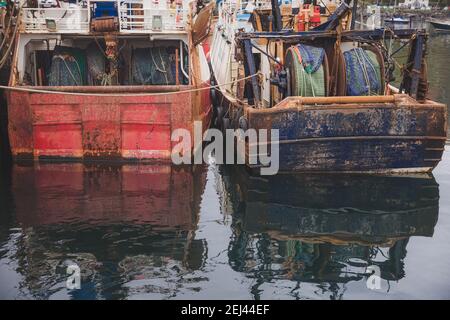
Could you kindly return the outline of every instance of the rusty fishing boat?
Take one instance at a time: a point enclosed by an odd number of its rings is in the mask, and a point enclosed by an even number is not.
[[[428,99],[426,48],[427,33],[423,30],[393,30],[386,28],[367,30],[354,30],[356,7],[346,0],[338,6],[328,6],[323,10],[312,4],[295,8],[289,3],[274,1],[222,1],[211,45],[210,64],[214,82],[222,86],[211,91],[215,126],[223,130],[230,129],[277,129],[279,133],[279,148],[279,171],[314,172],[409,173],[430,171],[440,162],[447,135],[447,106]],[[250,161],[261,148],[262,143],[252,144],[244,136],[239,138],[245,145],[245,162],[250,169],[263,166],[260,162]],[[395,60],[397,52],[410,46],[406,61],[402,64]],[[394,71],[397,67],[401,74],[395,87]],[[396,47],[392,44],[394,40],[401,43]],[[262,150],[270,150],[269,143]]]
[[[201,44],[208,33],[213,4],[203,5],[201,1],[179,0],[129,0],[99,1],[60,0],[56,1],[20,1],[20,26],[17,33],[7,96],[8,104],[9,137],[13,159],[88,159],[169,160],[172,152],[171,131],[178,128],[193,130],[193,121],[202,121],[204,130],[209,126],[211,112],[209,92],[203,89],[209,86],[210,74],[204,51]]]

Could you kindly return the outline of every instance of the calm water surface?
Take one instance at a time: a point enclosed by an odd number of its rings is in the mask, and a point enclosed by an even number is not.
[[[16,165],[0,170],[0,299],[7,299],[276,299],[369,299],[450,298],[450,144],[442,161],[431,176],[399,177],[372,177],[356,175],[285,175],[266,178],[250,176],[244,168],[216,166],[213,158],[208,166],[178,168],[169,165],[31,164]],[[431,38],[429,67],[432,98],[450,104],[448,85],[450,81],[450,35],[442,34]],[[75,263],[81,268],[81,290],[66,289],[66,267]],[[379,268],[381,276],[380,289],[371,290],[365,285],[369,275],[368,266]]]

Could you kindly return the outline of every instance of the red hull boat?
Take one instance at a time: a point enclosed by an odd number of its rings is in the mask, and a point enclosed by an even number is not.
[[[186,0],[174,2],[160,3],[158,8],[144,1],[119,1],[109,20],[103,17],[96,19],[94,0],[76,7],[52,8],[23,8],[20,32],[17,37],[9,86],[14,88],[7,92],[9,130],[9,136],[12,154],[15,159],[41,159],[45,158],[82,159],[170,160],[173,146],[178,142],[171,142],[171,131],[182,128],[193,132],[194,121],[202,121],[204,131],[209,125],[211,117],[209,90],[209,70],[202,44],[208,33],[212,5],[199,9]],[[51,28],[49,22],[54,16],[63,16],[54,20],[56,25]],[[162,21],[158,28],[153,22],[158,16]],[[191,152],[198,146],[192,145],[192,149],[183,152]],[[73,24],[74,16],[79,23]]]
[[[8,95],[9,136],[13,157],[18,159],[67,158],[96,158],[109,159],[120,158],[134,160],[154,159],[159,160],[170,160],[172,147],[176,142],[171,142],[171,131],[177,128],[184,128],[192,131],[194,121],[202,121],[205,131],[209,124],[211,116],[208,89],[197,92],[150,96],[130,95],[119,96],[71,95],[48,93],[35,93],[11,91]],[[195,87],[191,86],[179,86],[174,90],[185,91]],[[146,93],[154,88],[147,88]],[[119,92],[125,89],[118,87]]]

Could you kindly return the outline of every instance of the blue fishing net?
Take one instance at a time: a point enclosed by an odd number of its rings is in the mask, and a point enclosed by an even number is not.
[[[48,77],[50,86],[81,86],[86,84],[86,56],[83,50],[77,48],[58,46],[56,46],[53,53],[49,76]]]
[[[98,44],[92,43],[86,49],[87,62],[88,78],[88,84],[96,86],[101,85],[105,85],[107,84],[105,80],[106,76],[106,58],[104,53],[103,48],[99,48]]]
[[[323,63],[324,58],[325,54],[325,49],[302,44],[298,44],[297,46],[299,50],[302,60],[302,64],[306,73],[314,73],[320,68]]]
[[[347,96],[362,96],[379,94],[381,90],[380,67],[374,58],[369,57],[369,54],[363,49],[358,47],[345,52],[344,55],[346,68],[347,86]]]
[[[174,69],[169,60],[169,54],[165,48],[157,47],[150,48],[138,48],[133,51],[132,68],[133,80],[133,84],[138,85],[166,85],[175,84]]]

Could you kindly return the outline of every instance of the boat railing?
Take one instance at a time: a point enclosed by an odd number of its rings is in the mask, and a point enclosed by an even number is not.
[[[121,7],[119,10],[119,24],[120,32],[134,33],[159,31],[163,32],[167,31],[171,32],[178,31],[183,31],[186,29],[188,10],[186,9],[153,9],[133,8]]]
[[[220,12],[220,19],[219,23],[223,31],[224,36],[225,36],[230,40],[232,39],[238,27],[243,25],[240,22],[249,20],[249,15],[255,9],[264,9],[271,8],[271,2],[268,0],[249,0],[245,1],[235,0],[226,0],[221,3]]]
[[[89,32],[90,13],[88,8],[24,8],[23,11],[22,20],[25,32],[55,32],[62,33],[85,32]]]
[[[271,8],[271,1],[269,0],[249,0],[245,1],[233,0],[227,0],[229,1],[225,1],[221,4],[223,9],[229,13],[242,13],[246,12],[249,13],[255,9],[267,9]],[[281,2],[284,3],[284,1]]]

